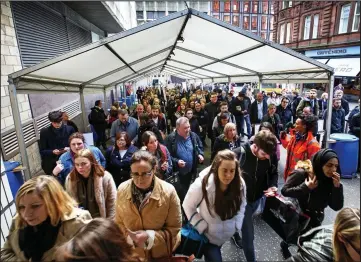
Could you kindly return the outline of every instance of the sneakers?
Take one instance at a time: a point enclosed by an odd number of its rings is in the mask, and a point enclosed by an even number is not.
[[[287,259],[292,256],[292,255],[289,250],[289,245],[284,241],[283,240],[280,244],[282,251],[282,253],[284,257],[284,259]]]
[[[237,248],[238,248],[242,249],[243,247],[242,243],[242,239],[237,231],[232,237],[231,240],[232,238],[233,242]]]

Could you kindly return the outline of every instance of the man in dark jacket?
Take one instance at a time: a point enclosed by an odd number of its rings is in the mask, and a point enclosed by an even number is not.
[[[256,97],[256,99],[252,104],[250,110],[250,118],[252,126],[252,134],[255,134],[255,125],[261,123],[263,116],[267,114],[267,102],[263,99],[263,95],[262,93],[258,93]]]
[[[349,124],[350,134],[352,134],[358,137],[360,137],[360,110],[359,106],[356,106],[351,112],[348,119]],[[359,102],[360,104],[360,99]]]
[[[211,140],[211,148],[213,148],[214,140],[215,142],[215,137],[213,137],[212,127],[214,119],[220,111],[217,93],[211,93],[211,101],[205,105],[205,110],[207,111],[209,119],[207,127],[208,138]]]
[[[319,115],[319,104],[317,98],[317,90],[313,89],[312,88],[309,92],[309,97],[305,97],[304,100],[303,98],[297,107],[296,112],[297,116],[301,115],[304,107],[310,106],[314,115],[317,116]]]
[[[268,106],[268,113],[262,117],[262,123],[266,122],[271,123],[272,127],[273,127],[274,133],[278,139],[280,139],[279,136],[280,131],[283,126],[281,122],[280,118],[278,114],[276,114],[276,105],[271,103]]]
[[[208,121],[209,121],[208,117],[208,113],[203,109],[202,108],[200,102],[196,102],[195,105],[194,115],[197,119],[200,127],[201,128],[200,137],[202,141],[204,147],[206,147],[207,146],[205,142],[207,129]]]
[[[281,104],[277,106],[276,112],[279,116],[281,121],[282,126],[283,124],[283,130],[287,125],[287,124],[291,122],[292,120],[292,111],[290,107],[290,102],[289,98],[285,97],[283,97],[281,101]]]
[[[345,111],[341,106],[341,99],[336,98],[334,99],[333,100],[332,114],[331,121],[331,134],[334,133],[342,133],[344,132],[345,124]],[[324,118],[324,130],[326,129],[326,125],[327,115],[329,110],[328,109],[325,111]]]
[[[75,132],[74,128],[68,125],[62,125],[62,111],[54,111],[49,113],[48,118],[51,123],[49,127],[45,128],[40,131],[40,137],[39,146],[42,162],[42,168],[46,174],[51,175],[53,170],[56,166],[56,162],[59,158],[61,154],[69,150],[69,145],[68,140],[71,134]]]
[[[297,108],[299,104],[302,99],[302,98],[303,97],[299,96],[299,92],[295,90],[294,92],[293,90],[293,99],[291,104],[291,108],[293,116],[293,120],[294,124],[297,118]]]
[[[235,116],[236,120],[237,131],[242,137],[244,134],[244,122],[247,117],[249,117],[250,108],[251,104],[251,100],[246,96],[247,88],[243,88],[239,93],[232,104],[231,113]],[[251,130],[250,126],[247,125],[247,133],[250,137],[251,135]]]
[[[95,100],[95,105],[91,110],[90,116],[91,124],[92,124],[94,128],[98,138],[96,142],[96,146],[99,147],[102,145],[105,151],[107,149],[106,144],[106,139],[105,132],[107,125],[107,120],[106,122],[107,117],[105,114],[103,109],[101,100],[97,100],[96,102]]]
[[[190,131],[190,124],[188,118],[184,117],[179,117],[176,122],[176,130],[166,137],[165,144],[170,154],[172,160],[174,171],[179,171],[179,175],[180,181],[182,185],[182,192],[179,192],[179,196],[182,203],[189,188],[191,181],[195,179],[197,175],[197,171],[198,163],[203,163],[204,159],[204,155],[203,146],[201,141],[197,134]]]
[[[344,110],[345,112],[345,116],[347,116],[348,115],[350,110],[349,109],[349,102],[345,99],[343,98],[343,94],[344,94],[342,90],[336,90],[335,93],[335,98],[341,99],[341,106]]]
[[[276,153],[277,139],[271,132],[263,130],[256,134],[252,146],[248,143],[233,151],[240,156],[240,163],[242,170],[242,175],[246,185],[247,195],[247,202],[242,229],[242,241],[236,233],[233,238],[233,239],[237,246],[243,246],[244,253],[247,261],[255,261],[254,238],[253,214],[257,209],[262,200],[263,196],[268,197],[274,196],[277,191],[278,179],[277,154]]]

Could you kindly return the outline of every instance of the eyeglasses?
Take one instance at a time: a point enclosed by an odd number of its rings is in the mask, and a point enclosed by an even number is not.
[[[146,173],[138,174],[140,173],[132,173],[131,171],[130,176],[134,179],[141,179],[150,178],[148,177],[152,176],[152,170]]]

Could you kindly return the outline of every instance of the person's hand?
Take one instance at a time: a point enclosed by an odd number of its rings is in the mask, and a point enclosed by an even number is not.
[[[243,113],[245,115],[249,114],[248,113],[247,110],[244,110]]]
[[[165,162],[161,165],[161,169],[164,171],[168,169],[168,164],[169,163]]]
[[[146,152],[147,148],[146,146],[143,146],[139,149],[141,150],[145,150]]]
[[[281,131],[280,133],[280,137],[281,139],[285,139],[287,135],[288,134],[284,131]]]
[[[54,174],[52,175],[58,176],[59,173],[64,169],[64,165],[60,163],[57,163],[56,167],[54,168],[52,173]]]
[[[305,180],[305,183],[307,187],[311,190],[315,189],[316,187],[317,189],[318,183],[316,176],[315,176],[312,178],[307,177]]]
[[[55,149],[54,151],[53,149],[53,154],[58,155],[62,154],[61,153],[61,151],[57,149]]]
[[[148,240],[149,236],[146,232],[147,231],[142,230],[134,232],[128,230],[128,234],[132,240],[135,246],[138,247],[144,247],[145,242]]]
[[[204,158],[202,155],[198,155],[199,163],[203,163],[204,159]]]
[[[179,160],[178,163],[179,168],[181,168],[185,167],[186,163],[185,161],[181,160]]]
[[[265,196],[268,197],[272,197],[276,196],[277,190],[278,190],[277,187],[271,187],[267,189],[268,190],[263,191]]]
[[[70,147],[66,147],[65,146],[64,151],[68,151],[69,152],[70,151]]]
[[[340,181],[340,174],[336,173],[338,172],[333,172],[332,178],[334,187],[339,188],[341,184]]]

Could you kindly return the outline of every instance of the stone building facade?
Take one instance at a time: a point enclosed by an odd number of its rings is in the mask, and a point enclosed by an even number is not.
[[[8,85],[8,75],[14,72],[22,69],[18,45],[18,41],[17,41],[12,13],[10,6],[10,2],[6,2],[2,1],[1,4],[1,126],[1,132],[4,132],[10,129],[14,128],[14,121],[10,101]],[[27,148],[30,166],[30,172],[33,174],[41,170],[41,161],[38,144],[34,143]],[[32,115],[28,95],[24,94],[18,94],[17,97],[20,113],[22,123],[32,119]],[[9,160],[20,161],[20,158],[19,154]]]
[[[273,41],[284,45],[298,51],[323,48],[333,48],[347,46],[353,46],[360,45],[360,2],[352,1],[274,1],[274,8],[275,15],[274,26],[276,31],[273,37]]]

